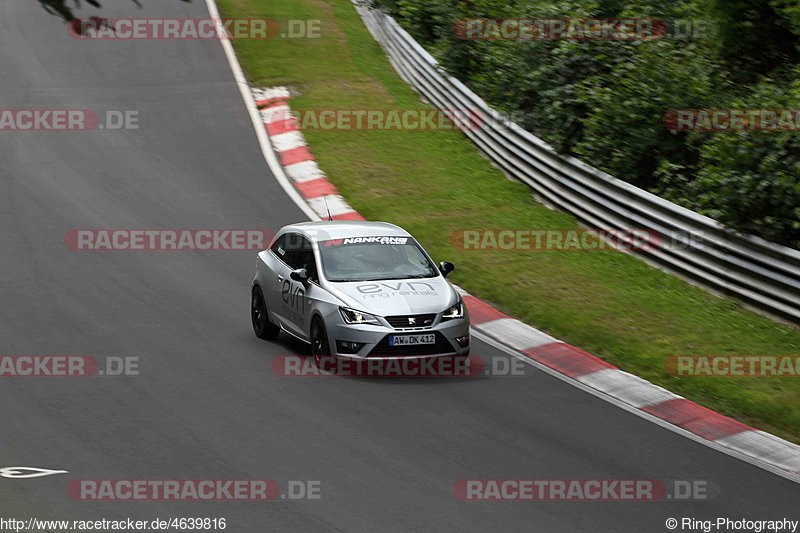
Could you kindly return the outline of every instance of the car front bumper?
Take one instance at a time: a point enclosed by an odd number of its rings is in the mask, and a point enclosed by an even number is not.
[[[326,325],[332,355],[357,359],[372,358],[398,359],[439,357],[443,356],[464,355],[469,354],[469,319],[465,318],[443,321],[439,318],[433,326],[424,328],[408,328],[398,329],[381,325],[359,325],[347,324],[340,319]],[[436,336],[436,344],[406,346],[389,346],[389,335],[423,335],[432,334]],[[354,354],[337,349],[337,341],[354,342],[363,344]],[[456,340],[460,338],[467,341],[463,345]]]

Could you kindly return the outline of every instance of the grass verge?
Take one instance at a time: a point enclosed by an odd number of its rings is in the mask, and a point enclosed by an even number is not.
[[[743,422],[800,443],[800,377],[766,378],[678,378],[665,373],[665,359],[672,355],[800,355],[800,331],[773,322],[741,308],[735,301],[720,299],[619,252],[493,251],[463,251],[451,246],[451,232],[466,229],[567,229],[580,227],[571,216],[548,209],[533,200],[526,186],[510,181],[488,163],[461,133],[442,131],[305,131],[305,135],[322,168],[352,206],[370,220],[385,220],[405,227],[438,259],[452,260],[458,266],[452,281],[509,314],[661,386]],[[297,109],[418,109],[427,107],[393,70],[379,45],[372,39],[348,0],[217,0],[224,17],[262,17],[322,21],[322,38],[233,41],[248,78],[257,86],[288,85],[300,93],[291,103]]]

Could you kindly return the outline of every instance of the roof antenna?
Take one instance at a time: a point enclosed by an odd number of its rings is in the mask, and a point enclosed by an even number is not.
[[[328,215],[328,221],[333,221],[333,219],[331,215],[329,207],[327,203],[327,198],[323,197]]]

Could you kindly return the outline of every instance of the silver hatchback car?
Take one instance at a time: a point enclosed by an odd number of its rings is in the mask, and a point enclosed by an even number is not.
[[[346,221],[324,221],[293,224],[282,228],[276,235],[269,248],[259,253],[251,296],[251,319],[256,336],[271,340],[282,330],[310,344],[316,362],[327,356],[358,358],[426,358],[469,354],[469,320],[467,310],[459,294],[445,278],[454,268],[451,263],[443,262],[436,266],[430,257],[408,232],[394,225],[380,222]]]

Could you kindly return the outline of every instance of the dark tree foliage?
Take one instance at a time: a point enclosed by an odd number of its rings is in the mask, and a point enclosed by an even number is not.
[[[61,17],[64,21],[69,22],[77,18],[74,13],[74,9],[81,8],[81,0],[38,0],[44,9],[50,13]],[[83,3],[100,9],[101,5],[97,0],[84,0]],[[141,6],[139,0],[130,0],[138,6]]]
[[[800,109],[800,0],[367,0],[384,7],[441,62],[444,68],[525,128],[551,143],[558,151],[578,157],[614,175],[716,219],[735,230],[755,234],[788,246],[800,247],[800,131],[782,132],[671,132],[664,124],[664,114],[672,109]],[[463,40],[453,27],[462,18],[507,18],[658,18],[666,21],[667,35],[661,39],[624,41],[540,40]]]
[[[75,22],[80,18],[75,15],[74,10],[80,9],[82,3],[97,8],[103,7],[98,0],[65,0],[37,0],[47,12],[60,17],[66,22],[72,24],[73,29],[77,31],[82,31],[82,27]],[[138,6],[141,7],[141,0],[129,0]],[[97,17],[91,17],[92,20],[103,22],[104,19]],[[192,0],[179,0],[189,4]]]
[[[728,63],[727,67],[742,81],[754,81],[758,74],[763,74],[788,63],[797,63],[800,58],[797,35],[798,27],[793,23],[792,18],[798,8],[798,0],[709,0],[709,13],[718,23],[718,50],[721,58]]]

